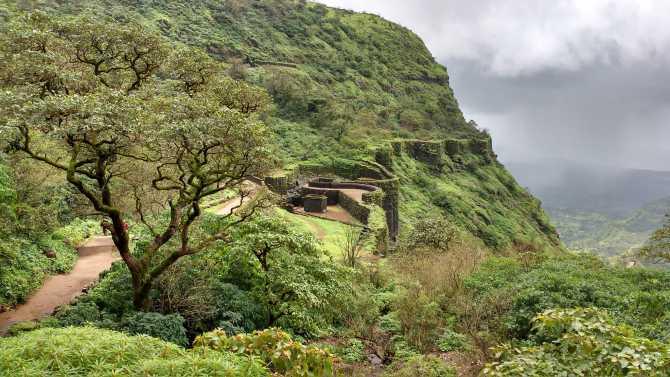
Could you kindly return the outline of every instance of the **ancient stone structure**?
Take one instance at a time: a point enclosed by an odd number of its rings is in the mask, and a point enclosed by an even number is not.
[[[405,154],[416,160],[424,163],[434,171],[438,173],[444,171],[445,169],[452,170],[465,167],[465,159],[468,155],[478,158],[479,163],[489,164],[495,161],[496,157],[492,147],[492,142],[490,136],[484,134],[479,137],[468,139],[460,139],[454,138],[436,141],[430,141],[406,139],[391,141],[388,146],[377,149],[374,160],[388,169],[392,170],[394,158]]]
[[[374,156],[374,161],[337,158],[325,158],[321,160],[303,162],[281,173],[265,178],[265,183],[271,190],[283,194],[296,192],[299,187],[299,194],[294,197],[299,201],[292,205],[303,205],[302,200],[306,194],[326,195],[326,202],[330,205],[338,204],[345,208],[355,218],[365,224],[369,224],[372,211],[376,205],[383,209],[386,222],[385,230],[390,241],[395,242],[399,233],[399,205],[400,191],[399,180],[392,172],[395,158],[406,155],[425,164],[436,173],[461,169],[468,169],[481,164],[490,164],[496,160],[490,137],[484,133],[477,137],[469,139],[451,139],[431,141],[419,140],[394,140],[376,149]],[[365,185],[377,188],[364,193],[361,202],[341,195],[340,191],[333,189],[333,185]],[[308,185],[300,185],[300,181],[308,181],[312,179]],[[339,177],[344,181],[336,182],[332,177]]]
[[[313,194],[308,194],[303,198],[305,212],[318,213],[322,213],[326,212],[327,208],[327,198],[325,195]]]

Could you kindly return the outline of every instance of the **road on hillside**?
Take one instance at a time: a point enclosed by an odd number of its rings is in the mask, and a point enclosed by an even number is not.
[[[46,279],[42,287],[31,296],[26,303],[20,305],[14,310],[0,314],[0,336],[4,335],[12,324],[23,321],[36,320],[51,314],[58,307],[69,303],[76,297],[81,294],[83,289],[96,280],[100,273],[110,268],[112,263],[120,258],[110,237],[94,237],[79,248],[79,257],[72,271],[67,274],[52,276]]]

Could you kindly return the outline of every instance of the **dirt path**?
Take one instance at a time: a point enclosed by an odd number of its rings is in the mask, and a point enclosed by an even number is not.
[[[259,185],[251,181],[247,180],[242,183],[242,187],[245,189],[248,194],[243,199],[241,196],[237,196],[227,201],[212,208],[213,213],[220,216],[225,216],[229,215],[254,197],[258,189]]]
[[[241,197],[236,197],[214,208],[213,212],[217,215],[222,216],[230,215],[232,212],[243,204],[247,202],[251,199],[251,196],[247,196],[242,199]]]
[[[12,324],[17,322],[38,319],[52,313],[57,307],[68,303],[82,292],[84,288],[97,279],[99,274],[110,267],[113,261],[120,259],[110,237],[97,237],[90,240],[79,248],[79,258],[71,272],[67,274],[52,276],[46,279],[42,287],[31,296],[26,303],[20,305],[14,310],[0,314],[0,335],[3,335]]]

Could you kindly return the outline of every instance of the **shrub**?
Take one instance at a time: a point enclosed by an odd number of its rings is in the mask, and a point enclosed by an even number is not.
[[[400,295],[394,304],[403,333],[409,343],[420,351],[425,352],[430,351],[434,346],[438,336],[438,330],[443,324],[443,314],[438,304],[427,296],[416,287],[408,289],[405,293]]]
[[[493,258],[482,265],[479,270],[465,280],[471,295],[463,299],[481,308],[471,310],[462,319],[467,320],[472,313],[489,314],[480,325],[481,329],[493,329],[503,336],[507,335],[519,339],[527,339],[531,334],[533,318],[544,310],[563,307],[594,307],[606,309],[619,321],[635,327],[648,337],[664,337],[664,318],[670,307],[670,272],[607,266],[596,257],[584,255],[566,255],[558,257],[550,257],[527,271],[515,258]],[[496,308],[490,304],[501,300],[506,304]]]
[[[468,342],[467,338],[463,335],[456,332],[447,327],[439,338],[437,342],[438,349],[443,352],[459,351],[467,348]]]
[[[160,313],[148,312],[133,312],[120,317],[100,310],[94,302],[80,302],[74,305],[66,307],[58,311],[53,317],[58,321],[50,325],[54,327],[83,326],[87,325],[124,332],[130,335],[147,335],[182,346],[188,346],[188,340],[184,326],[184,319],[178,314],[165,315]]]
[[[169,359],[184,356],[184,351],[172,344],[148,337],[131,337],[116,332],[86,327],[75,327],[63,329],[41,329],[15,337],[0,339],[0,376],[29,376],[81,376],[104,375],[122,367],[137,364],[143,360],[155,358]]]
[[[0,306],[13,306],[25,300],[35,289],[39,288],[46,276],[50,274],[65,273],[71,270],[77,261],[77,252],[73,246],[83,233],[66,231],[69,227],[58,229],[53,235],[45,235],[33,240],[26,240],[19,238],[0,238]],[[87,222],[81,222],[74,225],[72,229],[84,229],[84,224],[90,224]],[[45,251],[52,251],[54,255],[53,259],[45,256]]]
[[[500,377],[524,375],[529,376],[555,376],[559,375],[572,376],[666,376],[670,366],[670,349],[667,344],[644,338],[637,337],[629,326],[614,323],[605,311],[594,309],[552,309],[544,312],[533,319],[534,340],[536,344],[517,348],[509,344],[499,346],[496,350],[498,361],[488,364],[483,372],[483,376]]]
[[[40,328],[40,324],[35,321],[22,321],[16,323],[9,327],[7,333],[11,336],[15,336],[21,333],[26,332],[32,331]]]
[[[236,356],[228,353],[197,351],[187,351],[173,344],[145,336],[129,336],[117,332],[87,327],[72,327],[63,329],[42,329],[10,338],[0,339],[0,377],[113,377],[168,377],[172,376],[193,377],[223,376],[230,377],[269,377],[267,370],[251,358]]]
[[[448,251],[452,242],[456,239],[457,229],[452,223],[441,217],[434,217],[419,220],[414,226],[407,239],[404,247],[411,251],[418,248],[428,248],[434,251]]]
[[[327,351],[311,346],[306,346],[292,339],[290,335],[278,329],[269,329],[248,334],[240,334],[229,337],[222,330],[216,330],[197,337],[194,343],[194,348],[209,348],[217,351],[232,352],[237,354],[257,357],[273,371],[287,376],[302,377],[312,376],[317,377],[334,376],[334,369],[335,357]]]
[[[76,326],[82,326],[87,324],[94,325],[101,319],[101,313],[97,305],[91,302],[83,302],[75,305],[63,307],[56,312],[54,316],[58,321],[58,324],[63,327]]]
[[[88,238],[100,231],[100,226],[96,221],[90,220],[74,219],[72,222],[65,226],[58,229],[54,232],[54,238],[64,240],[74,247],[78,247]]]
[[[423,355],[413,357],[403,362],[395,363],[391,365],[390,370],[384,373],[383,377],[456,377],[455,371],[438,358],[433,356],[428,356]]]
[[[132,371],[128,371],[130,376],[136,377],[153,376],[205,377],[215,376],[230,377],[270,377],[267,369],[260,365],[257,361],[250,357],[243,357],[230,354],[215,352],[202,352],[200,353],[192,353],[180,358],[167,360],[163,359],[157,359],[145,361]]]
[[[350,339],[348,343],[340,352],[340,354],[343,360],[348,363],[353,363],[360,362],[365,360],[365,347],[362,341],[355,339]]]
[[[183,317],[177,314],[166,315],[158,313],[154,313],[136,312],[123,318],[120,327],[122,331],[131,335],[144,334],[177,344],[177,345],[188,346],[188,339],[186,335],[186,331],[183,325],[184,321]]]

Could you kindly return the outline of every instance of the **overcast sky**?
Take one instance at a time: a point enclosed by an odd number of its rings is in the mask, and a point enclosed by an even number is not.
[[[502,160],[507,162],[554,158],[670,171],[670,1],[664,0],[341,0],[319,0],[328,5],[378,14],[406,26],[420,35],[439,62],[447,66],[453,87],[465,116],[492,132],[496,149]]]

